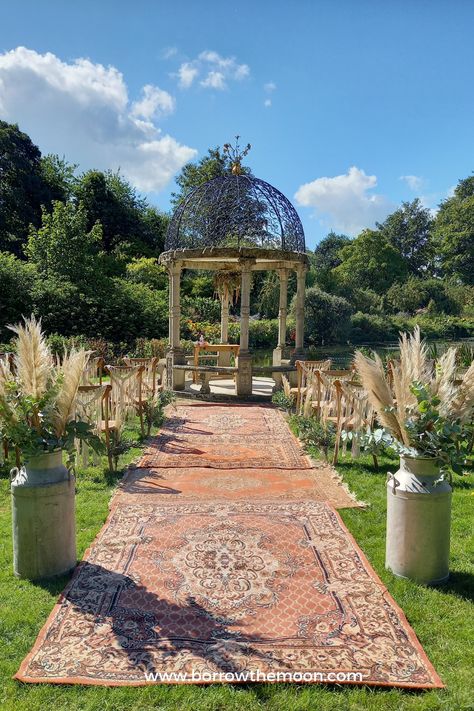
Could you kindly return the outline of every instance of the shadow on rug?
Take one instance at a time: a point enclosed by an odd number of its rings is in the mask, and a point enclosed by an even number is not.
[[[335,511],[323,502],[204,502],[179,502],[175,506],[143,503],[128,504],[118,501],[102,530],[52,612],[33,649],[22,664],[16,678],[25,682],[71,683],[109,685],[142,685],[159,681],[186,683],[214,681],[220,673],[219,681],[248,681],[251,672],[270,676],[268,680],[289,680],[288,673],[305,682],[311,673],[322,681],[416,688],[443,687],[402,612],[381,583]]]

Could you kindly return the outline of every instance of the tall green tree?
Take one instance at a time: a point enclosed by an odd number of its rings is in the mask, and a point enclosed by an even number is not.
[[[175,179],[178,188],[177,191],[172,193],[171,202],[174,210],[187,193],[198,186],[214,178],[227,174],[231,172],[232,161],[228,153],[222,150],[219,146],[208,150],[208,154],[196,162],[192,162],[185,164]],[[244,173],[249,171],[244,168]]]
[[[315,271],[315,276],[317,284],[325,291],[331,291],[334,286],[334,277],[332,272],[342,261],[340,254],[342,248],[350,244],[350,239],[346,235],[334,233],[332,230],[326,237],[321,240],[314,250],[314,255],[311,259],[311,269]]]
[[[44,179],[48,187],[50,195],[49,196],[51,201],[58,200],[64,202],[69,200],[73,196],[77,180],[75,173],[78,166],[67,161],[65,157],[61,157],[55,154],[49,154],[41,158],[41,171]]]
[[[101,279],[101,270],[98,255],[102,238],[102,229],[100,224],[96,223],[92,228],[88,230],[88,219],[83,204],[63,203],[55,201],[52,214],[43,209],[42,226],[38,229],[31,227],[26,253],[43,277],[56,277],[75,284],[87,284],[94,290],[94,281]]]
[[[391,244],[402,256],[406,261],[409,271],[414,274],[419,275],[425,274],[430,268],[432,263],[432,247],[430,237],[433,226],[433,219],[429,208],[424,208],[420,200],[417,198],[411,202],[403,202],[400,208],[388,216],[383,223],[377,223],[378,228]]]
[[[32,310],[32,302],[31,291],[37,276],[35,267],[29,263],[16,257],[12,253],[0,252],[0,341],[9,340],[11,334],[6,327],[10,324],[14,324],[21,320],[23,315],[28,316]]]
[[[370,289],[382,295],[395,281],[403,281],[407,276],[408,269],[405,260],[397,249],[393,246],[385,235],[381,231],[367,229],[340,251],[341,262],[332,272],[341,290],[345,291],[357,289]]]
[[[74,193],[77,202],[82,203],[87,215],[89,230],[98,220],[102,226],[102,248],[107,253],[118,251],[125,254],[128,258],[144,256],[156,256],[163,248],[168,218],[149,204],[146,200],[139,196],[135,188],[118,173],[107,171],[90,170],[79,177]]]
[[[38,148],[25,133],[21,132],[18,125],[0,121],[0,250],[8,251],[22,257],[23,253],[22,247],[26,242],[30,223],[37,227],[41,224],[41,205],[50,203],[50,193],[42,171],[41,154]]]
[[[458,182],[453,196],[443,201],[437,214],[433,232],[433,238],[439,258],[440,266],[443,273],[448,276],[454,275],[461,279],[465,284],[474,285],[474,175]]]

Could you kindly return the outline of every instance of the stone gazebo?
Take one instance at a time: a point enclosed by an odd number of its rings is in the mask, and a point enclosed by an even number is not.
[[[229,274],[229,283],[240,279],[240,350],[234,369],[215,366],[216,374],[233,370],[236,377],[236,394],[241,398],[252,394],[252,355],[249,349],[250,296],[252,272],[260,270],[275,270],[279,273],[280,283],[278,343],[273,354],[273,364],[280,372],[285,369],[282,359],[286,339],[287,291],[289,272],[295,270],[297,278],[295,349],[291,358],[292,363],[304,357],[304,296],[306,271],[308,267],[303,228],[295,209],[283,194],[267,183],[242,172],[238,158],[230,174],[214,178],[191,191],[179,205],[172,218],[167,235],[165,252],[161,254],[160,261],[168,270],[170,282],[169,336],[170,348],[167,358],[167,386],[175,390],[184,390],[186,363],[180,344],[180,282],[182,269],[218,271],[221,282]],[[221,343],[228,344],[229,297],[221,292]],[[294,370],[294,365],[288,365],[288,371]],[[207,373],[213,367],[206,366]]]

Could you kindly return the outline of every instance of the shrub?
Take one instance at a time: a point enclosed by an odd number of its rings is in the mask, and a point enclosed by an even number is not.
[[[23,315],[30,315],[32,308],[31,288],[37,276],[34,266],[25,262],[6,252],[0,252],[0,287],[1,291],[0,304],[0,338],[10,338],[11,332],[6,329],[6,325],[17,323]]]
[[[294,398],[290,395],[286,394],[282,389],[272,395],[272,403],[275,404],[278,408],[290,413],[293,408],[294,404]]]
[[[350,302],[354,310],[369,314],[380,313],[383,311],[383,297],[382,297],[374,291],[370,289],[361,289],[363,288],[353,290],[350,295]]]
[[[221,313],[220,300],[202,296],[200,297],[184,297],[182,301],[182,314],[194,321],[220,322],[220,311]]]
[[[386,304],[393,314],[402,311],[412,314],[418,310],[430,307],[431,313],[442,313],[456,315],[461,311],[461,305],[454,295],[447,290],[445,282],[439,279],[431,278],[423,278],[412,276],[403,283],[397,282],[391,286],[386,295]]]
[[[306,447],[313,447],[319,451],[322,451],[326,460],[328,460],[329,454],[329,450],[334,447],[336,439],[336,433],[334,425],[331,423],[322,424],[316,417],[308,417],[298,416],[296,420],[299,436],[304,443]]]
[[[324,344],[344,341],[348,335],[350,324],[351,305],[344,298],[326,293],[318,287],[311,287],[305,291],[305,328],[308,340],[313,343]],[[296,298],[294,298],[291,305],[291,314],[295,315]]]
[[[356,343],[368,343],[390,341],[396,339],[398,331],[389,317],[385,316],[362,313],[358,312],[351,316],[350,320],[351,324],[350,337],[351,342]]]
[[[126,275],[129,280],[136,283],[141,283],[146,285],[155,290],[166,290],[168,287],[168,277],[165,268],[159,265],[156,258],[146,257],[132,259],[126,266]]]

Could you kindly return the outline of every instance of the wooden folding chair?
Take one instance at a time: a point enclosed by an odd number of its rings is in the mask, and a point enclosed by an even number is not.
[[[102,384],[104,368],[105,362],[103,357],[91,357],[88,361],[83,373],[81,384],[84,385],[93,385],[97,384],[97,377],[99,381],[98,385]]]
[[[331,366],[331,362],[330,358],[325,360],[306,361],[298,360],[295,363],[297,371],[297,386],[290,389],[292,395],[296,394],[296,411],[299,412],[303,395],[305,395],[308,387],[308,383],[311,379],[313,373],[318,370],[327,371]]]
[[[144,366],[116,366],[106,365],[106,371],[110,377],[110,384],[112,388],[111,395],[111,403],[113,408],[121,412],[125,418],[130,415],[136,413],[139,417],[142,436],[145,436],[144,417],[144,408],[146,401],[144,395],[143,380]]]
[[[144,369],[142,381],[144,393],[147,397],[154,398],[157,392],[164,388],[163,387],[158,372],[158,366],[159,360],[157,357],[145,358],[134,358],[124,357],[123,360],[126,366],[143,366]]]
[[[104,434],[110,468],[112,468],[112,460],[110,452],[110,435],[112,431],[120,429],[120,421],[110,418],[110,400],[111,386],[107,384],[101,385],[97,384],[95,385],[83,385],[79,386],[76,398],[75,406],[75,410],[77,418],[87,422],[92,428],[95,434],[100,437]],[[90,450],[86,443],[77,440],[75,443],[76,451],[76,464],[86,466],[89,464]],[[97,466],[100,462],[100,457],[93,452],[93,463]]]

